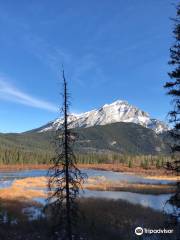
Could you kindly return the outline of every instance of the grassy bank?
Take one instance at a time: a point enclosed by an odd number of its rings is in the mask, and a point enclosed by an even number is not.
[[[151,194],[155,195],[162,194],[174,193],[176,189],[174,185],[162,184],[164,185],[146,184],[141,184],[135,183],[129,184],[131,183],[108,182],[105,181],[101,183],[95,183],[85,184],[84,188],[89,190],[108,191],[118,191],[129,192],[145,194]]]
[[[107,191],[122,191],[138,193],[147,194],[162,194],[171,193],[175,192],[175,187],[174,185],[166,184],[161,184],[157,185],[153,184],[148,184],[130,183],[119,181],[109,181],[102,176],[89,178],[88,179],[84,184],[82,188],[90,190]],[[0,199],[23,200],[21,199],[28,200],[28,201],[33,199],[34,198],[47,198],[47,194],[46,190],[48,189],[47,187],[48,179],[45,177],[32,177],[34,178],[28,177],[30,178],[18,179],[20,180],[15,180],[10,187],[0,189]]]
[[[177,176],[175,176],[174,172],[166,170],[165,168],[157,168],[153,166],[150,167],[152,168],[144,169],[144,168],[140,166],[136,166],[130,167],[125,164],[119,163],[93,163],[89,164],[78,164],[79,169],[91,169],[98,170],[111,171],[120,172],[131,173],[144,176],[148,178],[161,179],[173,180],[177,180]],[[45,169],[49,169],[50,165],[51,164],[0,164],[0,171],[14,171],[27,170],[40,169],[38,170]]]

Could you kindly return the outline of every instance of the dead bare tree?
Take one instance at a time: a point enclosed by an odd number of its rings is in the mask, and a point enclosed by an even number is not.
[[[67,82],[65,76],[64,69],[62,73],[63,83],[63,105],[61,110],[63,117],[61,123],[56,131],[55,146],[56,152],[55,156],[52,160],[52,166],[49,170],[49,180],[48,184],[49,188],[49,195],[48,202],[52,212],[53,222],[53,227],[54,239],[68,239],[66,240],[78,239],[78,235],[75,229],[75,225],[77,222],[78,215],[77,200],[79,194],[79,190],[82,188],[82,184],[84,180],[85,176],[76,166],[76,157],[73,151],[73,147],[76,137],[76,135],[70,127],[69,116],[69,94],[67,88]]]

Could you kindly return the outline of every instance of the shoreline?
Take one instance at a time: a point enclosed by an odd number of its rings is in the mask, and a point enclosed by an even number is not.
[[[97,178],[92,177],[87,180],[83,185],[83,190],[108,191],[120,191],[136,193],[145,194],[151,194],[156,195],[174,193],[175,191],[175,185],[171,184],[152,184],[136,183],[132,183],[113,181],[108,181],[100,177],[95,177]],[[48,194],[47,188],[48,184],[48,177],[29,177],[22,179],[14,180],[11,186],[4,188],[0,189],[0,199],[19,200],[25,200],[29,201],[35,198],[47,198]]]
[[[81,169],[87,169],[100,170],[107,171],[120,172],[130,174],[138,175],[148,179],[165,180],[180,181],[180,176],[176,176],[172,171],[169,171],[165,169],[158,169],[154,168],[148,169],[144,169],[140,167],[135,167],[129,168],[129,167],[122,164],[113,164],[106,163],[102,164],[78,164],[77,166]],[[20,164],[18,165],[0,165],[0,172],[13,171],[33,170],[48,170],[50,167],[50,165],[44,164]]]

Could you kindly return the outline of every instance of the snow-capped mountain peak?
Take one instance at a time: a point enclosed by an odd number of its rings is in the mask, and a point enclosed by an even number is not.
[[[120,100],[118,100],[110,104],[106,104],[101,107],[101,108],[90,111],[80,114],[73,114],[69,116],[68,120],[71,128],[82,127],[89,127],[99,125],[104,125],[119,122],[132,122],[154,130],[156,133],[160,133],[164,131],[168,130],[168,128],[166,124],[158,120],[150,118],[149,114],[143,111],[132,105],[131,105],[126,101]],[[42,132],[52,130],[56,130],[62,123],[62,119],[57,119],[54,121],[49,123],[42,127],[41,127],[39,131]]]

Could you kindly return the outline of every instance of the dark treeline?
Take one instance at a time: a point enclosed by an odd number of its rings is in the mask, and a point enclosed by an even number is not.
[[[26,164],[30,163],[35,164],[44,164],[48,163],[52,156],[52,154],[48,152],[39,151],[35,152],[36,151],[30,152],[32,151],[27,151],[16,148],[4,149],[6,148],[0,148],[0,164]]]
[[[93,164],[93,163],[97,164],[102,163],[123,164],[128,166],[129,168],[137,166],[144,167],[142,168],[147,169],[153,166],[157,168],[160,168],[164,166],[164,165],[167,161],[171,161],[171,159],[169,156],[159,155],[161,156],[147,155],[132,155],[128,154],[112,153],[90,153],[88,154],[77,154],[77,157],[78,163],[87,164]]]
[[[77,153],[76,156],[77,158],[77,162],[81,164],[92,164],[109,163],[118,164],[120,163],[126,165],[130,168],[132,167],[139,166],[145,169],[151,168],[153,166],[157,168],[159,168],[163,167],[166,162],[171,161],[171,160],[170,156],[160,155],[155,155],[157,156],[151,155],[135,155],[115,153],[111,152],[106,152],[108,153]],[[49,164],[50,160],[53,156],[53,152],[37,151],[27,151],[22,149],[14,148],[7,149],[5,148],[0,148],[0,164]]]

